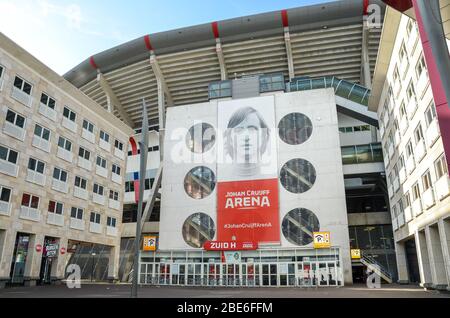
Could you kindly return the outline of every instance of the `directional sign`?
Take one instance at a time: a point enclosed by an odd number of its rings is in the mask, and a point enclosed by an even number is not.
[[[155,236],[144,236],[143,241],[143,250],[146,251],[156,251],[156,247],[157,237]]]
[[[361,259],[361,250],[359,249],[351,249],[351,259]]]

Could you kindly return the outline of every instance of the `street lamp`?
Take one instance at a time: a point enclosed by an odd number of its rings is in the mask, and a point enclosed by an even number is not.
[[[92,258],[92,262],[91,277],[91,282],[93,281],[94,269],[94,263],[96,262],[94,262],[96,254],[97,253],[93,252],[91,254]]]

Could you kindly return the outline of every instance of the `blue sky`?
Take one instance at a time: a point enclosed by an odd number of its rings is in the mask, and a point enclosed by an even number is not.
[[[207,0],[95,0],[0,0],[0,31],[9,37],[58,73],[63,74],[89,56],[125,42],[147,34],[240,16],[333,1],[331,0],[227,0],[221,1]]]

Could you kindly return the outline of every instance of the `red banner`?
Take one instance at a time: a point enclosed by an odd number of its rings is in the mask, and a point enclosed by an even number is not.
[[[230,242],[214,241],[209,241],[204,244],[204,249],[208,251],[232,251],[253,250],[257,250],[258,246],[259,245],[255,242],[238,242],[234,241]]]
[[[269,243],[278,243],[280,239],[278,208],[278,179],[268,179],[266,180],[257,180],[243,181],[223,182],[218,184],[218,241],[231,241]]]

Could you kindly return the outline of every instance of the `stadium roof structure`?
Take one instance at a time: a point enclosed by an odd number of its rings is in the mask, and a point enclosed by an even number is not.
[[[294,77],[305,76],[313,77],[332,76],[355,83],[362,83],[364,48],[368,51],[371,78],[375,67],[381,34],[381,28],[364,29],[364,16],[369,0],[342,0],[333,2],[241,17],[147,35],[94,55],[66,73],[64,77],[94,100],[134,128],[140,127],[142,114],[142,98],[146,98],[150,123],[158,124],[158,92],[164,91],[165,102],[168,107],[208,101],[208,86],[212,82],[260,74],[283,73],[287,82]],[[385,6],[380,0],[370,0],[382,7],[381,18],[384,14]]]

